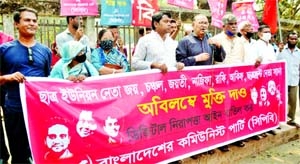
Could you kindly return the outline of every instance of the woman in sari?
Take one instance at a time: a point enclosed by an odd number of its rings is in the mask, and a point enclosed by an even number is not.
[[[91,55],[91,62],[96,69],[98,70],[100,75],[111,74],[126,72],[130,72],[130,66],[124,54],[123,54],[115,48],[113,48],[113,42],[114,38],[112,33],[111,31],[106,29],[102,29],[99,33],[98,35],[98,39],[99,47],[94,50]]]

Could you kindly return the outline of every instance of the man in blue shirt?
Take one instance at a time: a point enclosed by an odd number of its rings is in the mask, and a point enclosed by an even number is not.
[[[183,62],[186,66],[207,65],[212,65],[214,62],[216,60],[220,62],[225,58],[225,52],[221,53],[222,49],[220,45],[217,46],[212,43],[210,46],[210,41],[209,40],[210,36],[207,32],[209,24],[207,17],[204,15],[200,14],[195,16],[192,24],[193,28],[193,33],[190,34],[185,37],[181,40],[180,40],[176,49],[176,58],[177,62]]]
[[[50,74],[51,54],[51,50],[47,47],[39,43],[35,40],[35,35],[38,28],[38,24],[37,21],[38,15],[36,10],[31,8],[23,7],[15,10],[13,17],[15,26],[19,33],[18,39],[1,45],[0,48],[0,85],[4,85],[6,90],[5,101],[5,109],[4,113],[5,123],[9,144],[10,152],[12,156],[12,160],[11,163],[30,163],[31,152],[29,147],[21,103],[19,89],[19,83],[24,82],[26,76],[46,77]]]
[[[290,120],[287,123],[287,124],[300,128],[299,124],[295,122],[296,107],[297,101],[297,92],[299,80],[299,76],[300,56],[300,51],[298,47],[297,49],[298,36],[296,32],[289,32],[287,36],[287,45],[283,46],[283,44],[279,44],[279,53],[277,57],[278,60],[285,60],[287,63],[287,75],[288,81],[287,79],[288,87],[288,116]]]

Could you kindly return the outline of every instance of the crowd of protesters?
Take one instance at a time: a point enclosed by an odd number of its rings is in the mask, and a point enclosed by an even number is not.
[[[220,33],[213,36],[208,32],[209,24],[207,17],[201,14],[194,16],[192,24],[192,29],[181,39],[177,42],[176,37],[181,26],[181,22],[171,18],[170,12],[156,12],[152,17],[151,28],[141,28],[139,41],[135,47],[132,63],[128,63],[128,53],[123,41],[119,34],[118,26],[110,26],[100,31],[97,37],[97,47],[93,48],[89,47],[89,38],[84,33],[82,27],[82,18],[78,16],[66,16],[67,26],[66,30],[57,35],[51,49],[35,40],[35,35],[38,29],[38,14],[34,8],[23,7],[16,10],[13,15],[14,23],[19,35],[14,39],[0,32],[1,41],[0,50],[0,64],[1,104],[4,115],[5,124],[11,157],[11,163],[30,163],[31,153],[28,141],[24,120],[19,91],[19,84],[25,81],[28,76],[57,78],[80,82],[91,76],[102,76],[108,74],[124,73],[132,71],[158,69],[163,73],[167,73],[172,68],[179,70],[192,66],[240,64],[252,64],[257,67],[262,63],[266,63],[277,60],[287,60],[288,103],[289,107],[288,114],[289,120],[287,124],[300,128],[300,125],[295,122],[295,117],[298,85],[299,85],[300,52],[297,47],[298,37],[297,32],[288,32],[285,42],[275,45],[271,43],[272,34],[268,25],[261,25],[258,29],[256,41],[253,37],[254,33],[252,25],[248,20],[237,25],[237,18],[232,14],[227,14],[222,18],[223,29]],[[6,162],[9,156],[3,137],[3,129],[1,123],[1,152],[0,157]],[[232,144],[241,147],[245,146],[244,141],[239,141]],[[229,151],[228,146],[223,146],[218,149],[224,152]],[[259,140],[262,135],[253,138]]]

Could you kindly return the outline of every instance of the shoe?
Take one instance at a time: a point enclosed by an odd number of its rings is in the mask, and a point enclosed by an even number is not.
[[[266,133],[262,133],[261,136],[263,137],[267,137],[267,134]]]
[[[197,155],[194,155],[189,158],[196,159],[198,158],[198,153]]]
[[[256,140],[260,140],[260,137],[257,135],[250,137],[251,139]]]
[[[218,149],[223,152],[228,152],[229,150],[228,145],[224,145],[226,146],[219,147]]]
[[[234,142],[233,145],[240,147],[244,147],[246,145],[241,141],[236,141],[238,142]]]
[[[291,126],[295,126],[298,130],[300,127],[300,125],[297,123],[293,121],[288,121],[287,124]]]
[[[276,132],[273,130],[266,132],[273,135],[276,135]]]
[[[209,150],[207,153],[211,155],[215,153],[215,151],[213,150]]]

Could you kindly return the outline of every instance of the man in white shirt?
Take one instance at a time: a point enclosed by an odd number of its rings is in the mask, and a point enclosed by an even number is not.
[[[245,52],[243,42],[236,34],[237,34],[237,20],[234,14],[227,14],[222,18],[223,26],[223,31],[220,33],[211,38],[211,40],[218,45],[221,45],[225,51],[226,52],[226,56],[223,62],[219,63],[220,64],[240,64],[244,62],[244,56]]]
[[[276,60],[276,55],[273,47],[269,42],[271,38],[271,34],[270,29],[267,25],[262,25],[258,28],[258,32],[257,34],[259,38],[255,44],[256,48],[256,52],[257,58],[260,62],[264,63],[274,61]]]
[[[254,35],[253,28],[251,22],[248,21],[244,21],[240,23],[238,28],[241,35],[241,40],[243,41],[245,53],[244,59],[244,63],[251,64],[255,64],[257,57],[253,50],[257,49],[256,48],[255,46],[256,40],[252,39],[253,33]]]
[[[164,73],[168,71],[168,68],[175,67],[179,70],[184,69],[184,64],[180,62],[176,63],[175,52],[177,44],[169,35],[171,31],[171,17],[170,13],[164,12],[158,12],[152,16],[152,27],[153,31],[149,34],[139,39],[135,50],[135,54],[132,59],[132,68],[135,70],[139,70],[160,69]]]
[[[83,33],[83,29],[81,27],[83,23],[82,21],[82,17],[78,16],[67,16],[66,19],[67,19],[67,23],[68,25],[66,30],[60,33],[56,36],[56,44],[58,48],[58,50],[59,52],[61,48],[64,43],[74,40],[80,42],[88,48],[86,48],[87,54],[86,52],[87,58],[89,61],[91,52],[89,43],[89,39],[88,36]]]

